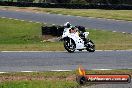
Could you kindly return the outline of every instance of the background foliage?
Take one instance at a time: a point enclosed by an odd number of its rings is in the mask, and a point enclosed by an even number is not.
[[[81,3],[90,4],[88,3],[95,4],[127,4],[132,5],[132,0],[0,0],[0,1],[4,1],[17,2],[28,2],[41,3]]]

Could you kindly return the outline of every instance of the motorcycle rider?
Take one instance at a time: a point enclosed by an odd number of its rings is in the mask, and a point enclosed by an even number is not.
[[[75,26],[75,27],[70,24],[70,22],[66,22],[64,25],[64,31],[67,30],[71,31],[69,32],[71,33],[75,33],[82,39],[83,39],[85,45],[87,46],[87,41],[88,43],[87,37],[86,39],[84,34],[82,34],[86,31],[82,32],[81,30],[79,31],[78,27]]]
[[[77,28],[73,26],[68,22],[67,21],[64,25],[64,31],[68,29],[70,32],[71,33],[75,33],[79,30]]]
[[[64,31],[68,29],[70,32],[71,33],[76,33],[76,31],[79,36],[80,37],[85,40],[85,35],[83,33],[86,31],[79,30],[77,26],[70,26],[72,25],[68,22],[67,21],[64,25]]]

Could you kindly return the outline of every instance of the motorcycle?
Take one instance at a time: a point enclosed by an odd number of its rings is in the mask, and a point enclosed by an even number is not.
[[[65,28],[62,35],[62,38],[64,42],[64,48],[70,53],[72,53],[76,50],[83,51],[81,50],[86,50],[90,52],[94,52],[95,50],[95,45],[93,41],[88,38],[87,40],[87,38],[89,34],[89,32],[82,32],[82,33],[78,31],[80,30],[74,30],[71,28]]]

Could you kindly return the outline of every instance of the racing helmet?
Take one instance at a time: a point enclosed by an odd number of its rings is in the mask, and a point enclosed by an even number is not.
[[[70,28],[71,24],[68,22],[67,21],[64,25],[65,28]]]

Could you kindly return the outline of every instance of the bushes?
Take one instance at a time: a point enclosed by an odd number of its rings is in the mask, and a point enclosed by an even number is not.
[[[50,8],[61,8],[76,9],[115,9],[119,10],[117,9],[121,10],[119,9],[126,10],[132,10],[132,5],[128,5],[122,4],[121,5],[115,4],[84,4],[70,3],[35,3],[27,2],[29,3],[23,2],[0,2],[0,5],[7,6],[11,6],[26,7],[35,7]]]

